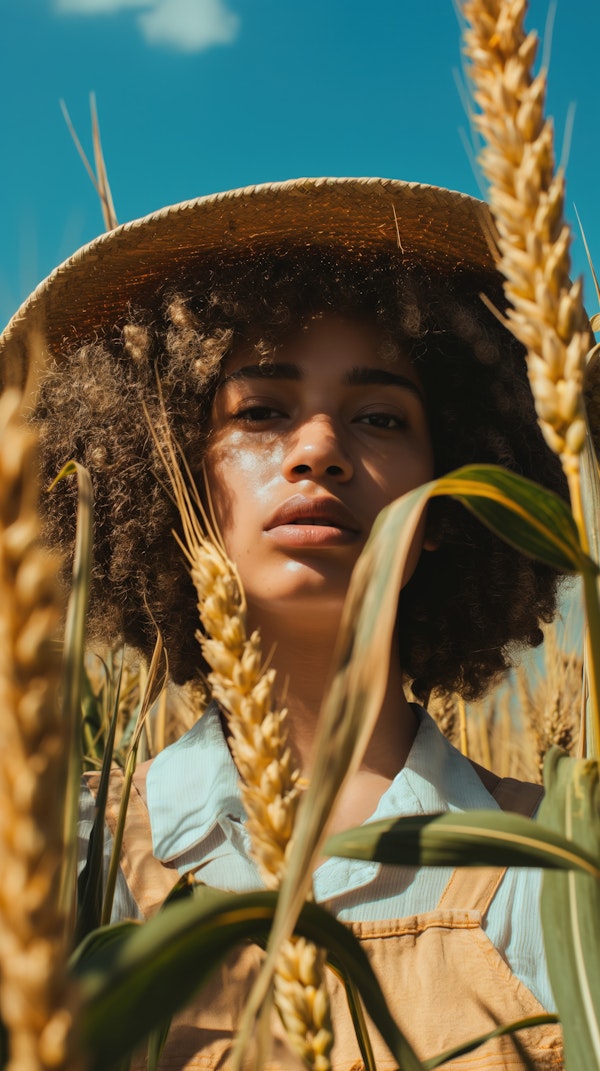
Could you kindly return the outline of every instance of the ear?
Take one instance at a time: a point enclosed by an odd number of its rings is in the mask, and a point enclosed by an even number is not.
[[[426,537],[423,543],[423,550],[432,552],[438,550],[440,545],[440,541],[432,537]]]

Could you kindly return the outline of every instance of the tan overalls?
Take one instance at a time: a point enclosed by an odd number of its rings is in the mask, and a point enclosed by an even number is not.
[[[455,870],[435,910],[408,918],[348,924],[369,958],[394,1016],[420,1058],[424,1060],[498,1026],[545,1011],[539,1002],[511,970],[482,929],[481,922],[505,873],[500,868],[464,869]],[[262,954],[256,946],[244,946],[218,969],[191,1006],[175,1017],[160,1064],[161,1071],[228,1068],[227,1056],[251,981],[255,976]],[[151,828],[145,802],[145,770],[142,766],[134,779],[121,858],[123,874],[143,915],[150,918],[178,879],[178,872],[152,856]],[[465,1071],[499,1071],[503,1069],[558,1069],[563,1067],[561,1032],[559,1025],[545,1025],[518,1032],[515,1042],[511,1036],[494,1039],[473,1052],[442,1066]],[[333,1071],[362,1071],[363,1067],[342,987],[331,974],[330,983],[335,1039]],[[500,779],[477,768],[481,778],[503,808],[531,814],[540,798],[538,788]],[[297,1069],[301,1066],[282,1041],[279,1021],[273,1017],[274,1046],[266,1069]],[[392,1071],[398,1066],[374,1027],[370,1031],[378,1071]],[[118,770],[112,780],[106,816],[108,827],[114,833],[123,778]],[[94,797],[97,793],[99,774],[85,775]],[[143,1053],[132,1060],[135,1071],[146,1067]]]

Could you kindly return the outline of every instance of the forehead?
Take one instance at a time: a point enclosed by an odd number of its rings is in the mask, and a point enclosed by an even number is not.
[[[386,381],[385,371],[389,369],[389,382],[393,381],[402,372],[402,378],[420,386],[420,381],[405,348],[395,341],[378,325],[365,319],[327,313],[310,317],[300,326],[290,331],[286,338],[269,349],[266,355],[258,341],[249,340],[238,344],[222,366],[221,385],[253,377],[262,378],[302,380],[317,375],[360,385],[360,369],[382,370],[381,383]]]

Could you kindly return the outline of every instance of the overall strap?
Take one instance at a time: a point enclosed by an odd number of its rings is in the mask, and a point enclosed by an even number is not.
[[[152,852],[152,836],[148,812],[134,776],[128,807],[120,859],[121,870],[134,899],[145,919],[155,912],[179,879],[177,870],[167,866],[155,858]],[[106,811],[106,823],[113,837],[117,826],[121,797],[124,781],[123,771],[117,767],[111,770]],[[97,796],[101,774],[93,772],[84,775],[84,779],[93,795]]]
[[[504,876],[506,868],[485,867],[479,868],[463,867],[455,869],[439,901],[438,908],[444,910],[461,909],[476,910],[485,915]],[[485,787],[503,810],[516,812],[530,818],[535,812],[543,796],[543,786],[510,778],[501,778],[472,761],[472,765]]]

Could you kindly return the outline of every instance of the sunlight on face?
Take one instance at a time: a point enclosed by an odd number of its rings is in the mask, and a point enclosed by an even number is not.
[[[309,608],[312,613],[341,607],[352,570],[379,511],[397,497],[432,478],[434,462],[422,390],[410,361],[404,356],[384,363],[379,355],[381,333],[372,325],[328,314],[312,320],[288,342],[278,348],[272,361],[263,362],[250,346],[241,348],[227,361],[212,409],[212,430],[206,457],[207,481],[217,520],[229,554],[239,569],[250,607],[285,607],[293,614]]]

